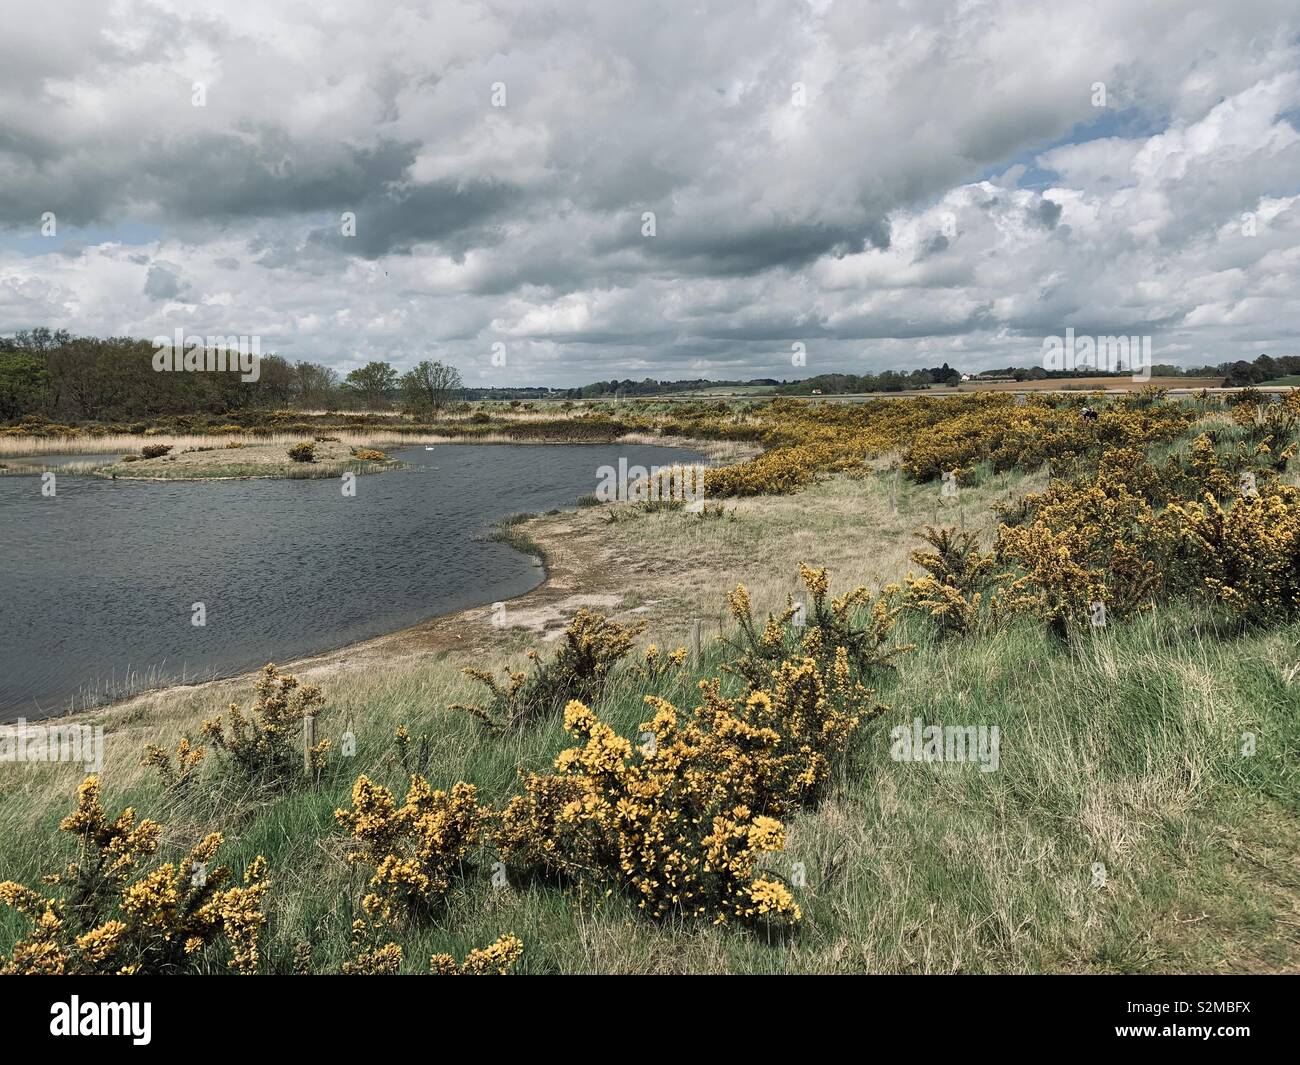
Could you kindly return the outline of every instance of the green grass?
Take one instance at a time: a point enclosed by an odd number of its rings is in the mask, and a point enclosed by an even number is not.
[[[1286,680],[1300,628],[1221,639],[1195,611],[1179,609],[1105,631],[1069,648],[1029,625],[945,645],[915,623],[905,636],[921,646],[878,686],[891,711],[862,730],[831,793],[819,807],[792,818],[787,850],[770,864],[784,876],[804,862],[808,885],[797,893],[806,918],[796,936],[782,943],[734,929],[650,925],[620,898],[586,899],[544,882],[493,889],[486,852],[465,874],[441,916],[401,937],[410,970],[420,970],[432,952],[464,953],[510,930],[526,942],[523,972],[727,971],[732,972],[1133,972],[1276,968],[1296,964],[1295,812],[1300,806],[1300,686]],[[334,759],[318,787],[281,797],[252,796],[212,778],[187,801],[171,800],[147,777],[111,799],[169,822],[168,840],[178,853],[191,837],[218,827],[230,838],[222,858],[240,867],[261,852],[275,874],[267,964],[288,972],[298,943],[312,943],[316,969],[333,970],[341,963],[363,878],[342,861],[333,817],[358,773],[404,788],[391,734],[399,722],[430,741],[429,778],[440,787],[466,778],[496,802],[514,793],[517,766],[542,768],[566,743],[556,720],[507,738],[490,738],[468,715],[446,712],[445,703],[477,694],[444,658],[393,675],[345,678],[331,688],[321,734],[355,733],[356,757]],[[999,771],[891,761],[889,729],[919,716],[926,723],[997,725],[1002,733]],[[0,797],[0,871],[31,884],[69,849],[49,846],[59,809],[32,810],[17,788]],[[646,716],[641,697],[650,692],[690,705],[696,676],[689,672],[647,688],[624,671],[616,675],[598,709],[627,734]],[[0,950],[7,950],[22,921],[0,916]],[[700,672],[716,673],[725,649],[712,646]],[[1257,735],[1255,756],[1240,754],[1244,732]],[[1106,885],[1094,885],[1094,863],[1106,866]]]
[[[493,888],[487,849],[468,865],[441,913],[401,935],[408,972],[424,971],[430,953],[463,954],[511,931],[525,941],[521,972],[948,973],[1297,971],[1300,960],[1300,623],[1242,631],[1200,607],[1172,606],[1062,644],[1029,620],[945,643],[915,615],[904,620],[897,639],[919,645],[895,670],[870,680],[890,710],[861,729],[824,802],[789,819],[786,852],[768,857],[769,868],[789,879],[801,862],[808,882],[796,892],[805,917],[796,934],[778,941],[738,929],[648,922],[622,896],[590,897],[541,881]],[[199,788],[180,801],[134,763],[144,742],[171,743],[223,706],[227,691],[183,690],[102,715],[112,730],[104,779],[110,814],[128,804],[168,824],[166,857],[175,858],[207,830],[221,829],[229,842],[219,858],[241,868],[258,853],[267,856],[273,880],[265,945],[268,969],[291,972],[298,944],[311,943],[315,971],[338,971],[365,877],[345,863],[333,816],[359,772],[403,790],[393,733],[399,723],[429,742],[428,776],[436,787],[469,780],[493,803],[514,794],[519,769],[544,770],[568,742],[557,720],[541,722],[516,735],[489,737],[469,715],[445,710],[450,702],[476,702],[483,692],[459,667],[526,668],[522,652],[542,639],[509,631],[469,635],[464,651],[326,677],[321,733],[336,744],[320,784],[285,796],[256,795],[231,784],[210,756]],[[936,486],[898,481],[885,469],[866,478],[829,477],[796,496],[728,501],[734,517],[705,521],[679,511],[592,507],[537,524],[508,521],[502,531],[523,549],[545,550],[547,521],[599,531],[605,581],[651,624],[643,642],[680,644],[692,617],[707,617],[710,636],[726,589],[745,579],[760,610],[783,605],[798,560],[830,565],[833,592],[899,577],[920,525],[937,519],[991,534],[994,505],[1043,486],[1045,475],[979,473],[955,507],[943,507]],[[71,807],[79,775],[72,766],[5,766],[0,799],[0,876],[32,884],[72,854],[56,823]],[[889,730],[918,718],[927,724],[998,726],[1001,738],[999,769],[892,761]],[[699,678],[718,674],[729,652],[711,639],[699,666],[648,686],[620,668],[595,708],[628,736],[646,716],[644,694],[694,706]],[[6,953],[27,922],[0,908],[0,953]],[[350,730],[357,740],[355,757],[339,757],[339,739]],[[1254,735],[1254,755],[1243,755],[1246,733]]]

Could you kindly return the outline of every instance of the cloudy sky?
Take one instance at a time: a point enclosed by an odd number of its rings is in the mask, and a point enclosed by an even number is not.
[[[405,367],[424,357],[454,362],[468,383],[572,385],[606,377],[747,378],[951,364],[971,368],[1040,362],[1043,337],[1063,333],[1152,335],[1157,360],[1187,365],[1300,351],[1300,10],[1293,0],[1240,0],[1215,4],[1125,0],[872,0],[408,2],[329,0],[218,3],[6,0],[0,46],[0,333],[47,323],[91,335],[258,334],[265,349],[349,369],[377,357]],[[806,367],[791,365],[794,344],[806,349]]]

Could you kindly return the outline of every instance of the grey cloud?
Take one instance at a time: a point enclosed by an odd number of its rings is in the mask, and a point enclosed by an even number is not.
[[[169,264],[156,262],[149,266],[146,276],[143,291],[151,300],[162,301],[179,299],[188,294],[190,287],[179,275],[175,268]]]
[[[510,336],[522,354],[498,379],[623,375],[621,367],[688,375],[698,359],[738,376],[781,368],[790,339],[816,340],[816,371],[924,364],[1005,364],[1032,336],[1086,321],[1140,324],[1174,339],[1190,360],[1232,355],[1248,335],[1286,337],[1300,330],[1295,249],[1300,238],[1300,146],[1296,139],[1300,16],[1286,0],[1247,0],[1190,19],[1113,0],[1048,13],[1029,1],[787,4],[716,3],[671,20],[655,4],[562,0],[543,9],[422,7],[380,0],[303,11],[291,25],[255,4],[197,14],[168,0],[63,6],[12,0],[0,78],[0,278],[0,331],[54,321],[82,332],[155,334],[174,299],[227,307],[283,349],[336,362],[436,347],[478,369],[491,337]],[[135,241],[33,249],[28,238],[48,209],[66,226],[99,226]],[[1100,116],[1089,100],[1092,81],[1106,80],[1116,112]],[[490,107],[489,85],[507,83],[509,107]],[[206,81],[207,107],[190,106],[191,81]],[[1259,236],[1243,240],[1238,219],[1257,213]],[[657,236],[640,235],[643,210],[657,212]],[[356,237],[341,235],[341,212],[356,212]],[[1054,54],[1024,47],[1050,30]],[[805,106],[792,104],[791,83],[806,85]]]

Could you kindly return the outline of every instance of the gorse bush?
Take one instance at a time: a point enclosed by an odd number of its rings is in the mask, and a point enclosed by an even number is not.
[[[523,954],[524,944],[516,935],[504,934],[487,947],[470,951],[461,963],[449,954],[437,954],[430,957],[428,972],[434,975],[507,975]],[[397,975],[400,971],[403,959],[403,949],[395,942],[368,944],[366,923],[358,920],[353,927],[352,957],[344,962],[341,971],[346,975]]]
[[[629,654],[634,638],[644,630],[644,624],[624,625],[584,608],[577,611],[566,627],[563,642],[553,657],[546,661],[534,650],[527,655],[533,664],[532,671],[506,672],[506,684],[499,684],[488,671],[469,666],[461,671],[483,684],[490,691],[487,705],[452,704],[449,708],[469,712],[493,731],[517,729],[532,721],[556,715],[570,699],[592,700],[600,695],[614,666]]]
[[[703,685],[704,703],[685,715],[665,699],[646,697],[655,716],[640,725],[641,744],[636,748],[576,699],[565,708],[564,726],[580,743],[557,756],[552,774],[526,774],[523,794],[512,799],[501,813],[495,839],[504,860],[521,869],[559,874],[578,882],[611,885],[629,894],[646,914],[660,919],[672,915],[784,927],[800,920],[800,909],[789,887],[773,874],[758,871],[761,855],[783,849],[785,836],[781,816],[817,799],[859,722],[884,710],[851,675],[847,653],[840,648],[828,674],[811,658],[781,664],[762,688],[750,688],[735,698],[723,697],[718,681]]]
[[[167,455],[172,449],[172,445],[159,445],[147,445],[141,448],[141,456],[145,459],[151,459],[161,457]]]
[[[522,793],[509,801],[498,816],[493,837],[504,861],[518,869],[623,891],[655,919],[676,916],[787,927],[799,921],[801,911],[789,887],[775,874],[760,870],[763,855],[782,849],[785,836],[782,818],[819,800],[858,726],[885,709],[858,679],[855,663],[873,669],[903,649],[884,649],[881,628],[892,627],[894,610],[868,612],[885,620],[865,631],[853,626],[850,612],[867,598],[860,588],[829,603],[826,571],[803,568],[802,573],[815,605],[801,647],[814,651],[768,666],[763,656],[794,640],[789,632],[741,655],[745,688],[735,696],[725,695],[719,678],[701,684],[702,704],[687,713],[660,697],[645,697],[654,715],[639,726],[637,744],[617,733],[584,703],[572,699],[564,710],[564,726],[578,743],[556,757],[553,773],[525,773]],[[731,598],[754,638],[759,641],[742,587]],[[769,616],[768,631],[782,624]]]
[[[1190,595],[1206,595],[1249,623],[1264,623],[1293,618],[1300,612],[1300,489],[1273,483],[1224,506],[1208,491],[1202,500],[1170,504],[1163,523],[1164,534],[1170,543],[1173,575]]]
[[[222,963],[217,945],[225,945],[226,964],[233,973],[254,973],[259,965],[258,937],[266,920],[260,905],[268,888],[263,857],[256,858],[245,871],[242,886],[226,887],[233,875],[226,866],[207,867],[223,844],[221,833],[211,833],[192,848],[183,860],[146,868],[146,862],[159,848],[164,826],[151,820],[138,820],[130,807],[110,821],[101,804],[99,779],[91,775],[79,787],[77,810],[63,820],[59,828],[79,840],[79,855],[61,871],[44,879],[61,893],[50,896],[11,881],[0,883],[0,901],[24,913],[33,923],[32,931],[16,944],[11,958],[0,959],[0,972],[11,974],[160,974],[190,972]]]
[[[430,972],[435,975],[506,975],[523,954],[524,943],[511,933],[500,937],[487,947],[473,950],[459,963],[449,954],[433,955],[430,959]]]
[[[634,676],[643,681],[658,681],[669,677],[676,673],[685,663],[687,656],[687,648],[681,647],[665,654],[655,644],[651,644],[644,650],[642,661],[633,668]]]
[[[1252,444],[1269,439],[1283,441],[1292,439],[1300,427],[1300,399],[1295,392],[1289,393],[1281,403],[1269,403],[1261,394],[1248,390],[1239,395],[1239,401],[1229,408],[1230,415],[1236,424],[1244,430],[1245,439]]]
[[[1166,404],[1105,411],[1095,420],[1084,419],[1076,409],[1055,406],[1051,399],[1034,397],[1019,405],[1011,397],[983,395],[974,409],[940,421],[918,432],[903,456],[904,473],[919,482],[938,478],[942,473],[955,472],[961,481],[978,462],[988,461],[995,472],[1013,469],[1032,470],[1047,463],[1098,453],[1108,447],[1146,446],[1175,439],[1189,424],[1191,413]]]
[[[1174,597],[1205,597],[1250,622],[1293,616],[1297,599],[1297,524],[1300,520],[1300,493],[1277,480],[1295,453],[1294,441],[1276,447],[1270,438],[1249,446],[1226,440],[1216,447],[1216,433],[1198,434],[1185,455],[1174,454],[1158,465],[1137,448],[1113,448],[1101,454],[1095,472],[1054,480],[1046,491],[1028,495],[1000,527],[994,546],[997,562],[1012,567],[1012,579],[1001,595],[1007,609],[1030,609],[1062,637],[1087,617],[1123,617]]]
[[[805,604],[788,597],[786,609],[779,615],[768,614],[761,633],[753,616],[749,592],[742,584],[728,595],[728,608],[739,629],[736,638],[727,641],[737,654],[727,668],[756,686],[763,683],[774,667],[796,651],[826,664],[830,657],[842,649],[853,668],[863,675],[889,667],[895,658],[913,649],[911,645],[888,645],[900,613],[897,586],[887,585],[876,598],[861,585],[836,598],[830,599],[828,571],[800,564],[799,573],[811,602]]]
[[[179,791],[188,787],[197,778],[197,768],[201,763],[205,755],[205,748],[192,746],[188,737],[182,737],[178,742],[175,753],[175,763],[173,767],[171,754],[163,747],[153,744],[147,745],[141,765],[156,768],[166,788]]]
[[[280,788],[289,787],[302,777],[303,719],[317,717],[324,705],[324,697],[319,686],[300,683],[295,675],[280,672],[273,663],[262,669],[254,686],[255,700],[246,712],[232,702],[225,713],[203,722],[201,731],[228,764],[247,782]],[[324,766],[332,741],[324,738],[309,751],[312,770],[319,772]]]
[[[930,570],[929,574],[918,578],[909,573],[904,581],[908,608],[922,612],[934,620],[944,635],[959,635],[971,632],[978,625],[986,588],[994,581],[996,564],[993,556],[979,550],[979,537],[973,533],[926,526],[920,535],[931,546],[931,550],[913,550],[910,557],[913,562]],[[996,593],[989,598],[994,622],[997,616],[998,601]]]
[[[418,746],[413,746],[410,731],[404,723],[396,727],[394,738],[394,744],[398,761],[408,779],[414,775],[422,775],[428,770],[431,748],[431,738],[429,734],[422,735]]]
[[[361,907],[374,922],[386,925],[398,924],[427,911],[441,901],[461,865],[481,840],[489,818],[489,811],[478,803],[476,788],[460,781],[448,792],[432,789],[424,778],[412,775],[404,804],[398,806],[392,792],[363,775],[353,784],[352,809],[334,812],[339,825],[351,834],[352,849],[348,852],[348,862],[369,866],[373,871]]]
[[[1106,453],[1096,478],[1054,482],[1046,492],[1026,498],[1031,519],[1020,525],[1000,527],[993,549],[998,563],[1013,565],[1019,573],[1007,587],[1004,598],[1009,609],[1031,611],[1060,636],[1065,636],[1071,624],[1094,617],[1094,603],[1102,603],[1107,615],[1122,616],[1151,607],[1160,584],[1159,545],[1154,525],[1155,511],[1140,480],[1143,462],[1140,454],[1128,448]]]
[[[314,443],[305,441],[292,446],[288,451],[288,456],[292,461],[300,463],[310,463],[315,461],[315,447]]]

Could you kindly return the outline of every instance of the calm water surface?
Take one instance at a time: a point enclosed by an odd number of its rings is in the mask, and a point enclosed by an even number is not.
[[[29,719],[165,683],[228,675],[334,648],[404,627],[442,613],[514,597],[539,584],[544,575],[533,561],[503,544],[482,539],[492,524],[512,513],[569,506],[598,486],[597,468],[620,459],[645,466],[699,461],[700,457],[683,449],[614,445],[448,445],[395,453],[414,468],[357,478],[355,499],[342,496],[339,479],[159,483],[61,475],[55,498],[43,498],[36,477],[0,477],[0,720]],[[192,625],[192,604],[206,604],[206,626]]]

